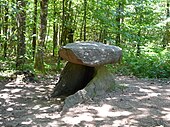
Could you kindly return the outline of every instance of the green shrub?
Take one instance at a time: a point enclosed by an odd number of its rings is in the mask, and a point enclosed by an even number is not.
[[[125,75],[133,75],[139,77],[157,78],[169,78],[170,76],[170,55],[168,51],[166,50],[157,50],[155,49],[151,51],[150,50],[146,51],[144,50],[141,54],[140,56],[136,56],[135,52],[132,52],[124,50],[123,52],[123,56],[122,63],[118,65],[113,68],[112,69],[115,73],[117,73]],[[110,67],[109,68],[111,69]]]

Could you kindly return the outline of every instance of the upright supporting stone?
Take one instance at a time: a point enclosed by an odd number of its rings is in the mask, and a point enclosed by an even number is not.
[[[93,67],[83,66],[85,65],[80,65],[68,62],[62,72],[60,76],[60,80],[59,81],[56,85],[52,94],[50,95],[53,97],[69,96],[69,95],[73,94],[79,90],[84,88],[87,84],[93,77],[95,72],[95,68]]]
[[[114,87],[115,83],[115,78],[113,74],[109,71],[107,69],[105,66],[100,66],[102,67],[97,67],[96,70],[96,74],[92,80],[88,83],[84,89],[80,90],[74,94],[66,98],[64,104],[65,102],[63,109],[64,110],[66,110],[71,107],[79,103],[81,103],[90,99],[92,99],[97,96],[103,95],[112,91]]]

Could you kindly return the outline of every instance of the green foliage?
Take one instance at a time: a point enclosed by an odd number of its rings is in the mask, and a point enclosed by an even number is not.
[[[86,18],[87,22],[86,27],[86,40],[99,41],[114,45],[116,44],[116,35],[120,34],[121,43],[120,46],[123,47],[123,59],[122,63],[114,67],[109,66],[110,69],[117,73],[129,75],[134,75],[139,77],[160,78],[166,78],[170,77],[170,58],[169,51],[160,47],[163,45],[164,34],[167,30],[166,25],[169,20],[166,19],[166,2],[158,0],[140,0],[136,1],[118,0],[119,1],[107,0],[102,1],[98,0],[87,1],[87,14]],[[48,2],[48,13],[47,32],[44,47],[44,64],[46,73],[58,73],[64,66],[64,62],[58,60],[58,50],[61,45],[60,41],[62,37],[62,32],[69,32],[70,28],[74,30],[74,41],[83,39],[83,25],[85,25],[83,20],[84,12],[84,0],[75,0],[65,1],[65,22],[64,26],[68,29],[66,31],[62,31],[63,15],[63,1],[57,1],[53,0]],[[6,58],[0,57],[0,71],[12,70],[16,70],[16,61],[18,37],[17,32],[17,22],[16,17],[20,9],[18,9],[16,1],[8,0],[10,1],[1,0],[0,26],[0,56],[4,56],[4,45],[7,44]],[[22,8],[26,11],[26,30],[25,37],[26,49],[24,70],[30,70],[34,72],[34,59],[32,55],[32,36],[37,36],[37,46],[39,41],[39,36],[41,23],[40,18],[40,1],[37,5],[37,19],[36,23],[37,29],[36,34],[32,34],[34,23],[34,0],[26,1],[26,7]],[[57,42],[54,49],[53,40],[53,35],[57,36]],[[136,56],[137,44],[140,48],[140,55]],[[56,27],[57,35],[54,34],[54,22]],[[5,17],[8,17],[8,21],[4,21]],[[120,22],[116,21],[119,16]],[[118,27],[120,24],[120,30]],[[53,54],[53,49],[54,51],[54,57]],[[5,30],[7,28],[7,33]]]
[[[124,50],[123,56],[123,60],[121,64],[117,66],[115,66],[115,69],[112,69],[114,72],[125,75],[134,75],[138,77],[158,78],[169,78],[170,76],[170,55],[168,50],[156,47],[150,48],[146,47],[148,48],[144,49],[141,55],[139,56],[135,56],[137,55],[133,52],[130,52],[130,50]]]
[[[1,56],[0,59],[0,63],[1,67],[0,65],[0,71],[14,70],[15,70],[15,62],[13,58],[5,58]]]

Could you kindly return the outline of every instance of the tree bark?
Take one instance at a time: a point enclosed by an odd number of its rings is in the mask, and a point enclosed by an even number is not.
[[[13,54],[11,53],[17,54],[17,41],[18,43],[17,39],[14,38],[18,36],[16,30],[17,32],[17,24],[18,24],[16,19],[17,15],[18,14],[13,14],[13,15],[10,20],[10,27],[11,25],[10,30],[11,28],[10,33],[9,42],[9,46],[8,46],[10,49],[9,55]],[[11,4],[13,4],[13,8],[17,8],[16,0],[11,0]]]
[[[23,66],[25,62],[25,55],[26,49],[25,40],[26,24],[26,12],[25,10],[26,4],[25,0],[17,0],[17,8],[19,11],[17,15],[17,22],[18,30],[17,28],[18,36],[17,51],[16,66],[17,69],[22,70],[23,68]]]
[[[141,53],[141,36],[142,38],[141,34],[141,30],[142,28],[141,27],[142,21],[144,17],[143,16],[140,12],[140,11],[136,6],[135,10],[138,15],[139,12],[139,22],[138,31],[136,36],[137,40],[136,38],[137,43],[136,48],[136,56],[139,56]],[[143,4],[143,2],[141,3],[142,7],[141,9],[143,10],[144,9]]]
[[[69,26],[67,26],[68,32],[68,36],[67,34],[68,38],[68,43],[73,43],[74,30],[73,26],[74,28],[73,17],[73,11],[71,5],[72,7],[72,1],[70,1],[69,4],[69,10],[68,15],[69,13],[68,18]]]
[[[137,43],[137,48],[136,55],[139,56],[141,52],[140,41],[139,39]],[[141,35],[141,30],[139,30],[138,33],[138,37],[142,36]]]
[[[120,45],[120,40],[121,36],[120,38],[121,34],[120,36],[120,31],[121,17],[120,19],[121,6],[120,2],[118,2],[118,6],[116,12],[117,16],[116,17],[117,29],[116,33],[116,37],[115,41],[116,39],[116,44],[117,46]]]
[[[63,46],[61,45],[66,45],[68,43],[72,43],[73,41],[73,37],[74,31],[73,26],[73,22],[72,18],[73,14],[71,6],[72,6],[72,1],[70,0],[63,0],[62,5],[63,6],[62,9],[62,30],[61,37],[61,41],[60,45]]]
[[[62,3],[62,27],[61,40],[60,44],[61,46],[65,44],[66,42],[66,22],[65,9],[65,0],[63,0]]]
[[[9,14],[8,10],[9,11],[8,7],[8,3],[9,2],[5,1],[5,14],[4,18],[5,22],[4,28],[3,32],[4,31],[3,33],[5,34],[4,49],[4,54],[3,52],[4,58],[7,57],[7,49],[8,35],[8,12]]]
[[[0,4],[0,24],[3,24],[0,26],[3,26],[4,22],[4,11],[3,4]],[[1,49],[1,46],[3,51],[4,41],[4,37],[2,36],[0,36],[0,47]],[[3,27],[0,27],[0,35],[3,35]]]
[[[38,71],[45,72],[44,65],[44,46],[46,34],[47,26],[47,20],[48,4],[48,0],[41,0],[40,4],[41,10],[40,18],[41,22],[40,29],[40,39],[38,44],[37,51],[36,55],[35,60],[34,68],[38,70]]]
[[[83,19],[84,23],[84,41],[86,41],[86,20],[87,8],[87,0],[84,0],[84,15]]]
[[[37,26],[36,28],[37,20],[37,0],[34,0],[34,16],[33,29],[33,34],[32,47],[32,52],[33,58],[34,60],[36,46],[37,32],[36,34],[37,30]]]
[[[53,2],[53,56],[55,56],[55,50],[57,43],[57,36],[58,30],[57,32],[58,29],[56,23],[56,12],[57,14],[56,9],[56,4],[55,0]]]
[[[170,8],[169,10],[170,5],[170,1],[168,0],[167,1],[167,18],[170,17]]]
[[[121,43],[121,23],[122,23],[124,19],[123,18],[122,13],[124,10],[124,1],[120,2],[118,2],[118,6],[116,12],[117,16],[116,17],[117,27],[116,40],[115,38],[116,42],[116,44],[118,47]]]
[[[164,48],[169,45],[167,44],[170,44],[170,22],[168,21],[167,21],[165,29],[165,33],[163,39],[163,48]],[[167,20],[170,16],[170,4],[169,0],[167,0],[166,7],[166,11],[167,9],[166,14],[167,12],[166,16]]]
[[[83,32],[83,27],[84,21],[82,21],[80,31],[80,33],[79,37],[80,35],[79,40],[81,41],[82,40]]]
[[[0,24],[2,24],[3,19],[2,19],[2,5],[0,4]],[[0,35],[2,35],[2,27],[0,27]],[[0,46],[2,45],[2,42],[0,42]],[[0,41],[2,38],[0,38]],[[0,37],[2,37],[0,36]]]
[[[58,29],[58,25],[56,25],[55,21],[53,24],[53,56],[55,56],[55,51],[57,43],[57,39]]]

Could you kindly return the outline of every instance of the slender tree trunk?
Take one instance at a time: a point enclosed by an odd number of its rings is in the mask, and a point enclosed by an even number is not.
[[[48,4],[48,0],[41,0],[40,4],[41,10],[40,18],[41,22],[40,29],[40,37],[37,49],[37,53],[36,54],[34,68],[42,72],[45,72],[44,65],[44,46],[46,34],[47,28],[47,20]]]
[[[83,37],[82,38],[83,34],[83,26],[84,22],[83,20],[81,25],[80,32],[80,41],[81,41]]]
[[[166,28],[165,33],[163,39],[164,37],[163,42],[163,46],[164,48],[169,45],[167,44],[170,44],[170,28],[169,30],[170,26],[170,22],[168,21],[167,20],[166,26]],[[166,13],[166,15],[167,19],[170,18],[170,0],[167,0],[166,7],[167,12],[166,10],[167,15]]]
[[[139,56],[141,52],[140,45],[140,40],[138,40],[137,44],[137,48],[136,55]],[[139,30],[138,33],[138,37],[142,36],[141,35],[141,30]]]
[[[136,42],[137,40],[136,51],[136,56],[140,56],[141,52],[141,36],[142,38],[141,33],[142,28],[141,28],[143,17],[144,19],[143,14],[141,14],[139,9],[136,7],[135,6],[135,10],[138,15],[139,13],[139,25],[137,35],[136,34],[137,37]],[[142,0],[140,4],[142,5],[142,9],[141,7],[142,11],[144,9],[143,5],[143,1]]]
[[[3,32],[5,35],[4,48],[3,52],[4,50],[3,56],[4,54],[4,58],[7,57],[7,49],[8,35],[8,12],[9,14],[8,10],[9,12],[8,7],[8,1],[5,1],[5,14],[4,19],[5,23],[4,28],[4,32]]]
[[[63,0],[62,3],[62,30],[61,37],[61,41],[60,45],[62,46],[63,45],[66,43],[66,37],[65,32],[66,34],[65,29],[66,25],[65,20],[66,20],[65,11],[65,0]]]
[[[72,27],[73,27],[73,21],[71,16],[73,15],[72,8],[71,9],[72,4],[72,1],[70,0],[63,0],[62,6],[63,4],[62,10],[62,14],[63,12],[62,17],[62,26],[61,41],[61,45],[66,45],[68,43],[72,43],[73,41],[73,37],[74,31]]]
[[[33,18],[34,16],[33,29],[33,34],[32,47],[32,52],[33,58],[34,60],[36,46],[37,32],[36,34],[37,30],[37,26],[36,28],[37,20],[37,0],[34,0],[34,14]]]
[[[117,26],[116,39],[115,39],[116,41],[116,45],[119,46],[121,42],[121,32],[120,34],[121,30],[121,16],[122,6],[121,2],[118,2],[117,13],[116,11],[117,15],[116,20]]]
[[[55,50],[57,43],[57,31],[58,29],[56,27],[56,5],[55,0],[53,2],[53,21],[54,19],[53,24],[53,56],[55,56]]]
[[[3,16],[2,16],[2,5],[0,4],[0,24],[2,24],[2,21],[3,19],[2,18]],[[0,27],[0,35],[2,35],[2,27]],[[2,45],[2,42],[0,42],[0,47]],[[0,38],[0,41],[2,38]],[[0,37],[1,37],[1,36]]]
[[[72,7],[72,1],[70,0],[69,5],[69,10],[68,15],[69,13],[68,18],[68,20],[70,25],[68,27],[67,25],[68,33],[68,41],[69,43],[73,43],[74,30],[73,25],[74,27],[73,16],[73,11],[71,5]]]
[[[62,28],[61,32],[61,36],[60,39],[61,37],[60,42],[60,46],[62,46],[66,44],[66,31],[65,33],[66,25],[66,15],[65,17],[66,14],[65,9],[66,11],[65,6],[65,2],[67,2],[67,0],[62,0],[62,23],[61,30]],[[57,61],[57,65],[59,69],[60,67],[60,62],[62,58],[59,56]]]
[[[73,38],[74,34],[74,30],[72,29],[70,29],[68,35],[68,37],[69,43],[73,43],[74,42]]]
[[[106,44],[107,43],[106,38],[106,29],[104,29],[103,32],[103,42]]]
[[[55,0],[54,1],[54,7],[53,12],[54,10],[53,15],[54,20],[53,23],[53,57],[55,54],[55,50],[57,43],[57,31],[58,29],[56,25],[56,18],[55,20],[56,15],[56,11]]]
[[[15,38],[17,35],[17,31],[16,33],[17,29],[17,24],[18,24],[16,19],[17,15],[18,14],[14,14],[11,18],[10,26],[11,25],[12,26],[11,31],[11,36],[10,34],[11,38],[10,44],[13,46],[11,46],[12,48],[12,52],[10,53],[14,52],[12,53],[17,54],[17,42],[18,42]],[[13,7],[16,8],[17,8],[16,0],[11,0],[11,3],[13,3]]]
[[[19,11],[17,15],[17,20],[18,26],[17,24],[18,28],[17,30],[18,32],[18,36],[17,51],[16,66],[16,68],[22,70],[23,68],[23,66],[25,62],[25,55],[26,49],[25,40],[26,24],[26,14],[25,9],[26,5],[25,0],[17,0],[17,8]]]
[[[3,9],[3,4],[0,4],[0,24],[3,24],[4,19],[3,21],[4,16]],[[3,51],[3,49],[4,41],[2,40],[4,40],[2,36],[0,36],[0,50]],[[0,35],[3,35],[3,27],[0,27]]]
[[[58,35],[58,26],[55,22],[53,25],[53,56],[55,56],[55,50],[57,45]]]
[[[170,0],[167,0],[167,18],[170,17]]]
[[[99,41],[102,42],[103,42],[103,30],[104,29],[100,28],[99,37]]]
[[[84,23],[84,41],[86,41],[86,20],[87,8],[87,0],[84,0],[84,15],[83,19]]]
[[[44,45],[45,51],[47,48],[47,44],[50,34],[50,30],[51,28],[47,26],[46,32],[47,30],[46,35]]]
[[[58,28],[56,28],[57,30],[57,46],[60,46],[61,36],[61,30],[59,22],[56,27]]]

